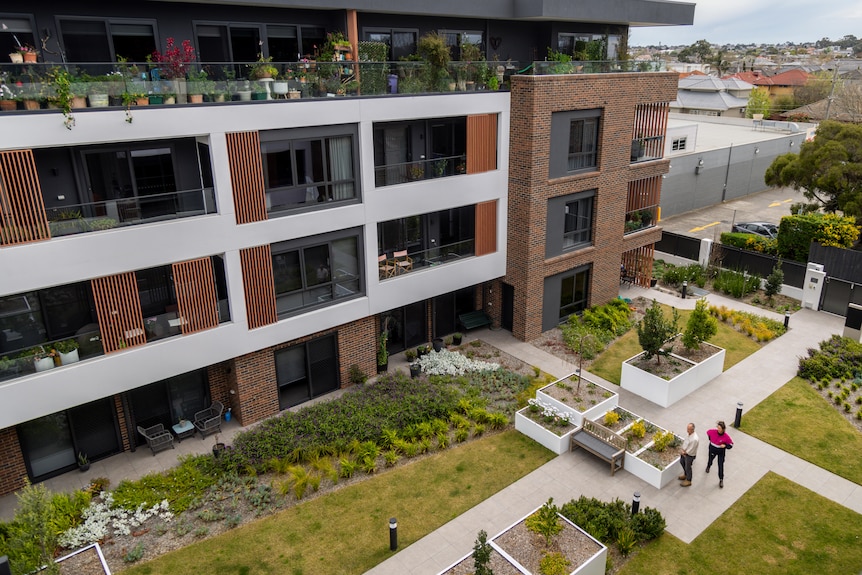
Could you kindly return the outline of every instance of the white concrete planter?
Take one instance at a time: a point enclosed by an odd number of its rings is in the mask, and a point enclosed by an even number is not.
[[[624,469],[657,489],[661,489],[675,479],[682,472],[682,468],[678,463],[678,458],[661,470],[639,458],[639,455],[652,446],[652,441],[649,444],[634,454],[626,453],[624,460]]]
[[[526,435],[535,441],[558,455],[569,451],[572,433],[578,429],[575,427],[561,436],[549,430],[522,413],[526,411],[530,407],[526,407],[516,412],[515,424],[516,430]]]
[[[621,387],[663,407],[668,407],[720,375],[723,371],[725,356],[725,349],[715,347],[720,351],[697,365],[675,354],[671,354],[672,358],[692,366],[669,381],[635,367],[630,363],[633,359],[640,357],[643,353],[628,359],[622,364]],[[704,345],[712,345],[704,342]]]
[[[584,536],[595,542],[598,551],[572,571],[569,575],[604,575],[608,551],[606,546],[563,516],[558,514],[559,520],[565,524],[565,528],[574,529],[578,531]],[[495,541],[512,528],[525,521],[526,516],[502,531],[489,541],[489,545],[509,563],[522,573],[526,575],[539,575],[530,571],[518,562],[516,558],[510,555]],[[469,553],[438,573],[438,575],[445,575],[453,570],[458,566],[469,562],[470,572],[472,572],[473,561],[472,553]]]
[[[591,385],[595,386],[597,392],[595,404],[585,405],[583,411],[579,411],[577,407],[568,404],[554,398],[545,391],[559,382],[571,378],[571,375],[560,379],[538,390],[536,394],[536,399],[554,406],[558,411],[571,414],[570,421],[579,426],[583,425],[583,420],[592,420],[603,415],[608,411],[614,409],[618,404],[618,394],[614,391],[590,381],[583,376],[581,386]],[[611,394],[605,398],[602,395]],[[573,383],[573,388],[578,384]]]

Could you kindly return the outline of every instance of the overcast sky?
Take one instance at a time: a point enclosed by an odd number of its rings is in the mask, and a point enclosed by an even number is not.
[[[631,27],[629,46],[654,45],[689,45],[703,38],[713,44],[760,43],[778,44],[787,41],[796,42],[815,41],[825,37],[835,40],[849,34],[862,38],[862,0],[786,0],[779,2],[772,0],[701,0],[696,2],[693,26],[645,27]]]

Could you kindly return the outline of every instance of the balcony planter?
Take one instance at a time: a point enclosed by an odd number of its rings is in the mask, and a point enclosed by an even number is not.
[[[43,358],[35,358],[34,363],[35,371],[40,372],[52,369],[55,367],[54,361],[53,357],[45,357]]]
[[[70,339],[59,341],[55,344],[55,348],[59,355],[62,365],[68,365],[79,361],[79,357],[78,344],[76,340],[70,338]]]
[[[252,94],[251,90],[238,90],[237,95],[240,101],[250,101],[252,98]]]
[[[9,56],[11,63],[15,64],[19,64],[23,63],[23,56],[22,54],[18,52],[13,52],[15,53],[10,53]]]
[[[413,363],[409,365],[410,369],[410,373],[412,378],[418,378],[421,373],[421,366],[417,363]]]
[[[160,95],[150,95],[148,98],[148,103],[151,105],[160,105],[164,103],[164,98],[163,96],[159,94]]]
[[[109,97],[107,93],[103,94],[92,94],[88,96],[89,106],[93,108],[97,108],[108,107],[109,103]]]
[[[615,408],[618,404],[618,394],[597,384],[592,382],[585,377],[581,378],[580,393],[577,393],[578,377],[575,373],[552,383],[538,390],[536,394],[536,398],[555,407],[558,411],[571,414],[570,421],[579,426],[583,424],[584,419],[592,420],[601,416],[606,412]]]
[[[681,472],[682,468],[678,466],[679,456],[675,457],[662,468],[657,467],[650,463],[646,462],[643,458],[652,446],[652,442],[633,454],[627,452],[624,459],[624,469],[654,487],[660,489],[676,479]],[[679,438],[680,443],[683,440]]]
[[[283,96],[288,94],[288,82],[284,81],[275,81],[272,85],[272,94]]]
[[[435,352],[438,352],[442,350],[444,346],[444,342],[442,338],[434,338],[432,341],[433,348]]]
[[[665,379],[636,367],[633,363],[644,355],[643,352],[623,362],[621,377],[621,387],[663,407],[668,407],[720,375],[723,371],[725,355],[725,350],[704,342],[703,346],[708,346],[718,351],[699,363],[694,363],[678,355],[672,353],[665,361],[672,360],[679,362],[685,369],[670,380]]]
[[[530,407],[526,407],[516,412],[515,426],[517,430],[558,455],[569,451],[572,433],[579,428],[574,425],[570,425],[564,433],[558,434],[532,419],[526,414]]]

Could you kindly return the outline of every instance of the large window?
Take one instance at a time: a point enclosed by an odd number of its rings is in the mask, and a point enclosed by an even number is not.
[[[409,181],[443,177],[464,173],[466,169],[466,117],[455,117],[393,123],[379,123],[374,126],[375,187],[403,183]]]
[[[425,266],[431,266],[474,255],[475,251],[475,204],[456,208],[402,218],[378,223],[378,256],[385,256],[382,265],[391,265],[396,252],[406,251],[410,259],[409,265],[396,265],[398,274],[387,274],[381,269],[381,277],[388,277]],[[390,260],[387,264],[386,257]]]
[[[341,202],[357,199],[357,192],[354,144],[354,134],[326,135],[285,139],[282,132],[264,136],[265,140],[261,142],[267,207],[270,213],[306,207],[317,207],[324,202]]]
[[[340,380],[337,353],[337,334],[332,334],[279,351],[275,355],[279,408],[283,410],[299,404],[329,392],[336,390],[340,387]]]
[[[593,197],[588,197],[568,202],[565,207],[565,212],[563,242],[563,249],[569,249],[577,246],[591,243],[593,212]]]
[[[416,29],[397,29],[367,28],[363,30],[364,41],[385,43],[389,49],[388,60],[394,62],[413,55],[416,53],[418,32]]]
[[[156,25],[154,20],[118,20],[62,18],[59,21],[66,61],[90,63],[101,62],[116,62],[118,56],[133,62],[142,62],[156,50]]]
[[[589,283],[589,269],[584,269],[562,277],[561,284],[559,318],[562,321],[568,318],[571,314],[583,311],[587,306]]]
[[[484,52],[484,34],[480,31],[474,30],[470,31],[454,30],[441,30],[439,33],[443,38],[450,51],[453,60],[460,61],[464,59],[461,54],[462,48],[465,44],[471,44],[479,48],[480,51]]]
[[[586,110],[582,111],[558,112],[552,115],[550,150],[549,176],[553,178],[588,171],[594,171],[598,165],[598,157],[600,130],[600,110]]]
[[[272,252],[273,269],[278,315],[283,317],[302,309],[323,305],[336,300],[354,297],[364,292],[359,259],[361,249],[358,231],[353,230],[304,239],[302,243],[288,242],[273,245]]]
[[[8,54],[12,53],[17,49],[19,45],[27,45],[39,47],[33,31],[33,24],[31,18],[22,15],[10,16],[8,17],[0,14],[0,43],[0,54]]]
[[[546,257],[553,257],[563,253],[583,248],[593,244],[594,215],[594,207],[595,189],[583,192],[555,197],[548,199],[548,205],[546,225]]]

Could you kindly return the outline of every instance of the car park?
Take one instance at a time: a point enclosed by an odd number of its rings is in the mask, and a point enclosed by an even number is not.
[[[741,233],[749,233],[771,238],[777,238],[778,232],[778,226],[774,224],[765,222],[745,222],[741,223],[737,223],[732,225],[732,232]]]

